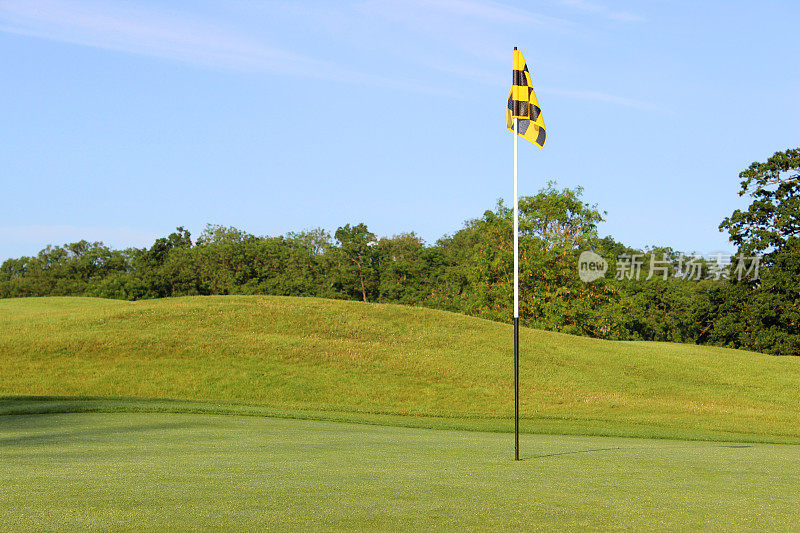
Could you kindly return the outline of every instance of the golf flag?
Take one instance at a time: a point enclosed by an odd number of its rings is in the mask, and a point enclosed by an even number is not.
[[[512,87],[509,93],[506,116],[508,130],[514,131],[514,118],[518,118],[518,135],[542,148],[545,144],[546,134],[544,122],[532,84],[532,80],[522,53],[515,49],[513,53],[513,72]]]

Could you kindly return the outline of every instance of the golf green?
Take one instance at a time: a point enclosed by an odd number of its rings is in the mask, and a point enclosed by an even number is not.
[[[0,416],[0,522],[3,530],[95,530],[322,529],[326,530],[449,529],[514,529],[536,527],[567,529],[793,529],[800,523],[800,446],[548,435],[522,435],[522,462],[511,461],[513,437],[507,434],[360,425],[343,423],[252,417],[158,413],[74,413],[70,414]]]

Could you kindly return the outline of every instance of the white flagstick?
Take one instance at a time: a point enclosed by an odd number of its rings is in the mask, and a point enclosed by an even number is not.
[[[513,167],[514,171],[514,197],[513,212],[514,220],[513,224],[514,228],[514,313],[513,317],[514,327],[514,375],[515,397],[515,460],[519,460],[519,294],[518,235],[518,151],[517,147],[518,143],[518,118],[514,118],[514,163]]]
[[[518,143],[517,139],[518,133],[518,119],[514,118],[514,183],[513,190],[514,198],[513,211],[514,251],[514,311],[513,318],[519,318],[519,308],[518,279],[519,275],[518,254],[518,165],[517,161],[518,155]]]

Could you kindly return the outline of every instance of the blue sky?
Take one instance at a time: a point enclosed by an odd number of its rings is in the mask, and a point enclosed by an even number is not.
[[[608,212],[600,231],[633,246],[662,245],[702,253],[733,250],[716,226],[745,201],[738,197],[738,173],[750,163],[800,143],[800,45],[796,37],[800,2],[668,1],[605,2],[590,0],[487,2],[474,0],[311,2],[156,2],[1,0],[0,5],[0,186],[0,259],[34,253],[45,246],[89,238],[118,247],[145,246],[183,224],[196,236],[207,223],[232,225],[261,236],[362,222],[380,236],[414,231],[430,243],[512,195],[512,135],[504,127],[504,108],[511,75],[511,50],[516,44],[526,56],[547,127],[548,141],[544,151],[520,142],[520,194],[533,194],[549,180],[585,188],[584,198]]]

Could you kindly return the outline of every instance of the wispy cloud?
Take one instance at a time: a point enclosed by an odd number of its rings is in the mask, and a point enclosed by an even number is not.
[[[237,70],[271,72],[275,73],[388,86],[422,92],[439,92],[442,90],[411,80],[396,79],[350,69],[331,63],[281,49],[261,40],[207,21],[195,19],[183,13],[151,9],[136,5],[86,0],[40,0],[36,2],[10,0],[0,4],[0,31],[85,46],[150,56],[198,65]]]
[[[213,68],[260,72],[386,87],[414,92],[452,96],[463,91],[463,82],[498,87],[508,84],[505,65],[509,52],[509,36],[506,29],[511,25],[535,28],[541,36],[579,31],[575,22],[493,1],[464,0],[366,0],[302,7],[290,2],[262,4],[232,4],[240,13],[268,20],[280,16],[286,24],[297,23],[306,33],[324,29],[328,37],[317,38],[318,43],[349,43],[356,56],[367,47],[374,57],[394,56],[407,70],[369,69],[373,62],[362,60],[362,68],[352,68],[354,58],[342,57],[342,63],[318,59],[326,54],[294,52],[270,42],[272,32],[247,31],[243,25],[234,25],[184,12],[116,1],[80,0],[5,0],[0,3],[0,31],[85,46],[153,57]],[[656,107],[637,100],[595,91],[549,89],[544,86],[541,93],[602,102],[652,111]],[[635,16],[583,0],[559,0],[563,4],[582,11],[620,20],[636,20]],[[403,72],[418,72],[422,79],[431,77],[424,69],[447,74],[434,84],[403,77]],[[391,31],[392,40],[381,40],[381,31]]]
[[[10,1],[0,3],[0,21],[3,31],[88,46],[160,57],[194,63],[233,68],[263,67],[285,71],[300,69],[315,63],[307,58],[277,49],[200,21],[192,20],[184,15],[121,4],[80,1],[41,0],[36,2]]]
[[[553,88],[547,88],[541,91],[542,94],[550,94],[583,100],[595,101],[614,104],[632,108],[650,111],[655,111],[660,110],[660,107],[653,104],[625,97],[618,96],[596,91],[568,90]]]
[[[604,5],[586,0],[560,0],[561,4],[578,10],[587,13],[595,14],[613,20],[625,22],[639,22],[644,20],[643,16],[631,12],[612,9]]]
[[[394,0],[369,0],[363,3],[375,10],[389,12],[405,12],[418,11],[422,7],[426,13],[436,12],[445,13],[450,16],[457,16],[487,22],[523,25],[527,27],[545,27],[552,29],[575,26],[570,21],[491,1],[459,0],[406,0],[402,1]]]
[[[478,60],[507,61],[510,35],[508,27],[528,28],[528,33],[535,30],[540,35],[573,31],[577,28],[572,22],[543,14],[490,1],[462,0],[366,0],[359,5],[358,10],[403,28],[408,32],[423,36],[432,42],[445,46],[445,50],[459,50]],[[427,53],[419,56],[427,59],[436,55],[440,48],[428,46]]]

